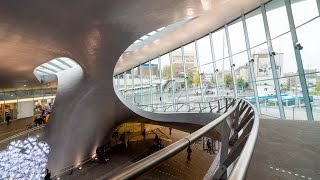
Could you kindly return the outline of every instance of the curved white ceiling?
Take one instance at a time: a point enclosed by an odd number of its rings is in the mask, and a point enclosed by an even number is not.
[[[118,62],[114,70],[114,74],[118,74],[126,71],[130,69],[167,52],[190,42],[207,34],[221,27],[225,24],[246,13],[258,7],[262,4],[267,2],[270,0],[218,0],[214,1],[202,0],[202,4],[209,4],[210,6],[206,7],[210,10],[203,15],[195,19],[194,20],[179,27],[175,30],[149,43],[140,48],[130,52],[123,53]]]

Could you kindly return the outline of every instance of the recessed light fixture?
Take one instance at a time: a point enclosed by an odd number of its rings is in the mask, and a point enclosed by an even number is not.
[[[24,84],[24,88],[25,87],[28,85]]]

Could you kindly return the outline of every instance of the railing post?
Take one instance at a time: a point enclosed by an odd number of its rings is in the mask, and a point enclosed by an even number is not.
[[[225,112],[223,113],[227,112],[228,108],[228,99],[226,99]]]
[[[228,154],[229,146],[229,141],[230,129],[228,125],[227,120],[230,117],[227,117],[219,126],[219,128],[217,128],[218,131],[221,135],[220,156],[219,168],[218,169],[215,173],[213,177],[213,179],[227,179],[227,166],[226,168],[223,164],[227,158]]]

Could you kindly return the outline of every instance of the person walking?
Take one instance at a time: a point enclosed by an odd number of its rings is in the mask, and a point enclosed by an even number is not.
[[[207,140],[207,152],[210,153],[211,153],[212,149],[211,146],[211,142],[209,138]]]
[[[191,158],[192,150],[190,144],[189,147],[187,149],[187,155],[188,153],[187,160],[187,164],[190,160],[191,162]]]

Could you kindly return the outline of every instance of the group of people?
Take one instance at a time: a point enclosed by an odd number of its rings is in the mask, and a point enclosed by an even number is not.
[[[35,117],[34,121],[35,125],[39,125],[39,126],[46,123],[46,117],[45,116],[41,116],[38,118],[39,117]]]
[[[98,158],[99,161],[104,162],[108,160],[109,160],[109,154],[108,152],[111,146],[110,144],[106,144],[102,146],[101,146],[96,149],[96,154]]]

